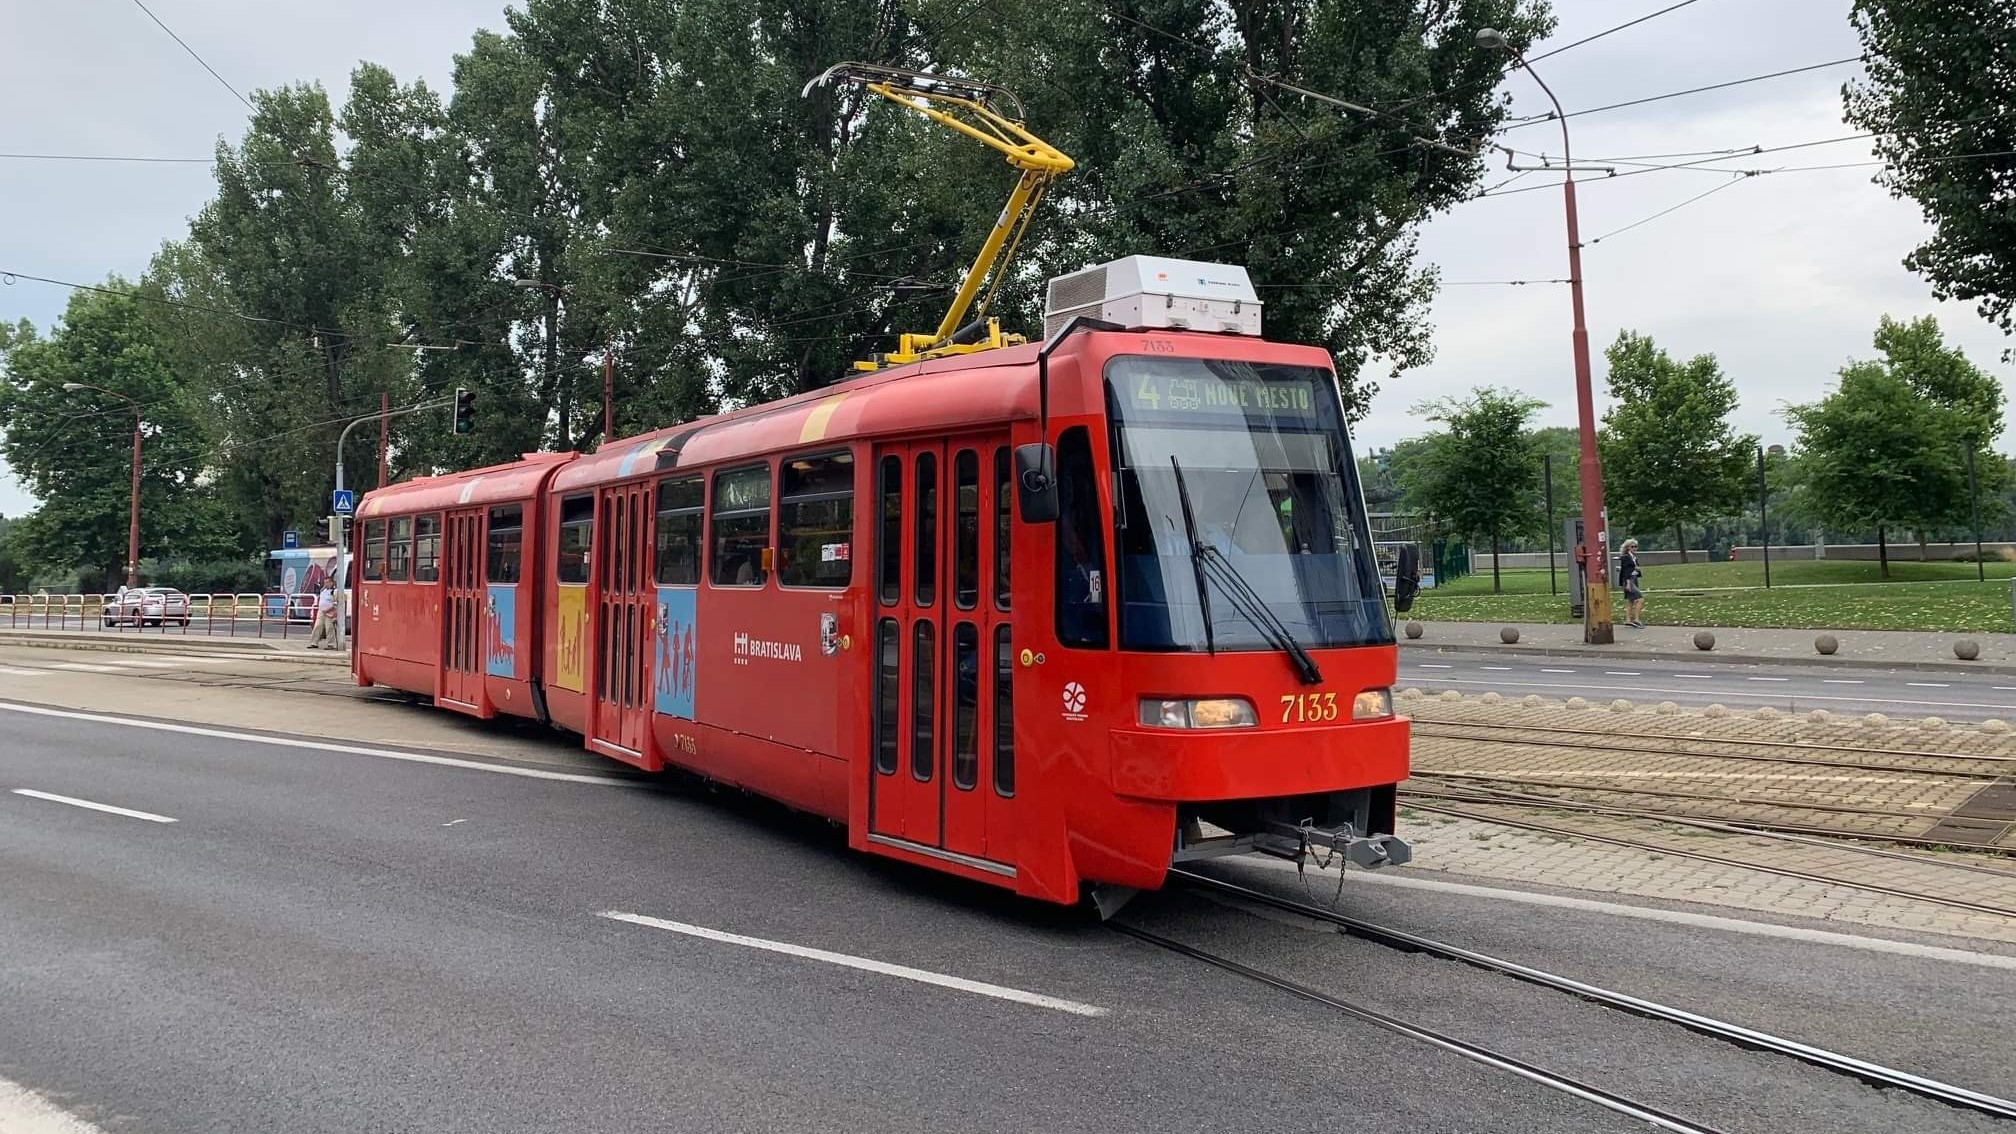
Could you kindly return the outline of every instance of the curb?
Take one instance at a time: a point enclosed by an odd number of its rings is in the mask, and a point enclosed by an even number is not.
[[[1441,652],[1461,652],[1565,658],[1599,658],[1646,661],[1690,662],[1702,664],[1754,664],[1968,673],[2002,676],[2016,676],[2016,666],[1991,663],[1900,661],[1832,657],[1816,654],[1798,657],[1713,651],[1679,652],[1601,648],[1543,647],[1516,644],[1510,645],[1482,642],[1470,644],[1430,643],[1422,639],[1408,640],[1400,638],[1401,647]]]
[[[81,635],[58,635],[0,628],[0,644],[44,648],[144,654],[149,653],[208,653],[214,655],[243,655],[250,659],[289,661],[313,664],[349,666],[349,654],[324,654],[293,650],[268,642],[205,638],[106,636],[102,639]]]

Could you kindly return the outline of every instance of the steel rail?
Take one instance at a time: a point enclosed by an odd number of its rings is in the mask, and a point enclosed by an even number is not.
[[[1462,963],[1575,996],[1606,1007],[1673,1024],[1738,1046],[1779,1055],[1884,1088],[1903,1090],[1957,1108],[1971,1110],[2004,1119],[2016,1119],[2016,1102],[1931,1078],[1555,974],[1512,961],[1400,930],[1381,926],[1318,906],[1288,899],[1185,870],[1171,870],[1171,877],[1193,888],[1221,893],[1338,926],[1350,935],[1402,951],[1417,952]]]
[[[1575,780],[1525,776],[1515,773],[1453,772],[1411,767],[1410,779],[1456,780],[1511,784],[1571,791],[1630,795],[1666,799],[1678,799],[1747,807],[1773,808],[1889,818],[1945,818],[1951,809],[1910,804],[1891,809],[1792,800],[1780,797],[1736,795],[1636,786],[1623,786],[1603,782],[1610,773],[1598,770]],[[1787,775],[1787,786],[1797,786],[1800,778]],[[1985,776],[1980,779],[1984,787],[1994,782],[1994,778]],[[1718,773],[1704,772],[1698,774],[1710,777]]]
[[[1524,829],[1542,833],[1650,851],[1657,854],[1686,858],[1828,885],[1842,886],[2009,919],[2016,919],[2016,909],[1916,892],[1870,882],[1813,873],[1734,859],[1666,845],[1588,832],[1520,819],[1482,814],[1455,808],[1416,803],[1409,806],[1414,810]]]
[[[1692,751],[1675,748],[1631,748],[1615,742],[1582,743],[1550,738],[1520,739],[1454,734],[1445,729],[1488,729],[1534,731],[1533,726],[1412,721],[1415,736],[1483,741],[1585,751],[1628,752],[1636,756],[1654,755],[1757,762],[1881,772],[1907,771],[1930,776],[1977,779],[1990,778],[2007,773],[1944,767],[1919,767],[1906,764],[1821,759],[1803,756],[1721,751]],[[1909,751],[1863,750],[1782,742],[1750,742],[1698,737],[1683,738],[1657,734],[1633,735],[1632,740],[1670,739],[1699,745],[1740,743],[1765,747],[1773,746],[1824,751],[1864,751],[1876,755],[1891,755],[1920,760],[1975,761],[1996,764],[2016,763],[2016,757],[1942,754]],[[1604,734],[1577,730],[1551,729],[1545,731],[1596,737]]]
[[[1314,1003],[1330,1007],[1349,1016],[1481,1064],[1510,1073],[1542,1087],[1578,1098],[1632,1119],[1677,1134],[1721,1134],[1717,1129],[1628,1099],[1617,1093],[1546,1070],[1529,1062],[1333,996],[1290,979],[1258,969],[1125,923],[1111,922],[1112,929],[1152,945],[1200,961]]]
[[[1637,818],[1695,828],[1826,847],[1936,867],[1967,870],[2016,881],[2016,870],[1979,863],[1944,861],[1921,854],[1851,844],[1856,841],[1880,842],[1930,848],[1944,847],[1995,856],[2016,857],[2016,846],[1970,841],[1823,827],[1804,824],[1763,822],[1656,809],[1626,807],[1586,800],[1519,793],[1484,787],[1467,792],[1460,790],[1410,790],[1401,796],[1452,802],[1560,810],[1627,818]]]

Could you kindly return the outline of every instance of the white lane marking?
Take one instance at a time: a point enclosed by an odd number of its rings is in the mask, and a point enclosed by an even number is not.
[[[1708,675],[1681,673],[1675,673],[1667,675],[1674,678],[1687,679],[1713,680],[1716,675]]]
[[[1849,697],[1812,694],[1799,694],[1797,700],[1805,701],[1846,702],[1860,705],[1873,704],[1888,704],[1924,707],[2001,709],[2008,710],[2009,704],[2002,703],[1951,702],[1901,699],[1869,696]],[[1496,680],[1481,680],[1441,678],[1443,684],[1485,685],[1495,688],[1513,687],[1575,690],[1585,694],[1590,691],[1586,685]],[[1697,688],[1681,689],[1660,687],[1608,686],[1604,692],[1678,693],[1693,696],[1705,695]],[[1752,693],[1735,690],[1717,691],[1712,695],[1736,698],[1759,697],[1777,701],[1785,699],[1785,694]]]
[[[48,671],[37,669],[29,669],[6,667],[0,667],[0,674],[11,676],[29,677],[46,675]]]
[[[2016,686],[1994,686],[1992,688],[1998,691],[2016,691]]]
[[[1106,1008],[1013,988],[791,943],[746,936],[689,924],[619,911],[604,911],[597,915],[604,918],[673,932],[718,942],[738,945],[985,996],[1091,1017],[1105,1016],[1110,1011]]]
[[[1533,892],[1368,872],[1353,872],[1352,882],[1429,891],[1438,891],[1517,903],[1597,913],[1761,937],[1783,939],[2005,970],[2016,970],[2016,956],[1979,952],[1706,914],[1656,908]],[[1241,860],[1251,865],[1274,870],[1296,870],[1294,863],[1258,857]]]
[[[1425,668],[1446,669],[1453,668],[1450,664],[1430,663],[1416,663],[1418,668]]]
[[[1569,669],[1560,669],[1542,668],[1539,672],[1553,674],[1572,674],[1577,671]]]
[[[62,662],[60,663],[52,663],[48,668],[61,670],[94,672],[99,673],[110,673],[117,672],[121,666],[86,663]]]
[[[1789,678],[1779,677],[1750,676],[1744,679],[1755,682],[1785,682],[1790,680]]]
[[[1512,667],[1498,666],[1487,666],[1479,666],[1480,669],[1487,671],[1510,672]]]
[[[1822,679],[1822,683],[1828,684],[1847,685],[1861,685],[1866,683],[1863,680],[1857,679]]]
[[[23,788],[12,789],[14,794],[157,823],[170,824],[177,822],[174,818],[36,790]]]
[[[115,664],[125,667],[164,669],[180,668],[183,663],[178,661],[142,659],[129,659]]]
[[[1906,682],[1906,685],[1910,687],[1937,688],[1949,688],[1951,684],[1945,683]]]
[[[1605,675],[1614,676],[1627,676],[1634,677],[1643,675],[1638,671],[1604,671]]]
[[[1442,769],[1422,770],[1428,776],[1438,775],[1492,777],[1521,777],[1530,776],[1617,779],[1703,779],[1758,780],[1799,783],[1936,784],[1958,786],[1983,786],[1994,783],[1993,778],[1974,781],[1953,778],[1856,776],[1840,775],[1811,776],[1794,773],[1751,773],[1692,771],[1620,771],[1533,769],[1511,770],[1482,768],[1464,769]]]
[[[0,1132],[7,1134],[103,1134],[101,1129],[62,1110],[34,1091],[4,1078],[0,1078]]]
[[[610,777],[492,764],[475,761],[349,744],[268,736],[165,722],[135,720],[90,713],[0,702],[0,711],[78,720],[94,723],[152,730],[293,748],[361,755],[419,763],[460,768],[535,779],[610,786],[622,785],[631,781]]]

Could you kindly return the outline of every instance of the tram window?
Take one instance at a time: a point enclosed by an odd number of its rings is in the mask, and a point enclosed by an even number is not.
[[[884,618],[878,623],[877,666],[875,680],[874,722],[875,736],[875,767],[879,774],[895,774],[899,757],[900,633],[898,621],[892,618]]]
[[[710,581],[718,586],[741,586],[760,585],[768,575],[764,561],[770,548],[771,471],[766,464],[716,474],[713,491],[713,554]]]
[[[852,454],[846,452],[784,459],[781,469],[779,495],[779,582],[785,586],[843,588],[851,582],[851,553],[853,542],[854,463]]]
[[[912,688],[912,775],[917,781],[929,782],[933,776],[935,760],[935,746],[933,733],[935,703],[933,678],[935,667],[935,623],[920,619],[913,627]]]
[[[657,486],[655,552],[655,578],[657,583],[671,585],[693,585],[699,581],[703,517],[703,479],[700,475],[662,481]]]
[[[996,793],[1004,797],[1013,795],[1015,790],[1013,707],[1013,683],[1014,659],[1009,625],[997,626],[995,633],[994,697],[993,708],[993,778]]]
[[[961,609],[972,609],[977,605],[979,589],[979,465],[977,452],[972,449],[960,449],[955,456],[954,481],[954,602]]]
[[[510,505],[490,508],[488,516],[486,582],[494,584],[513,584],[519,582],[522,573],[523,537],[523,505]]]
[[[362,566],[362,578],[367,581],[378,581],[384,579],[386,563],[386,523],[383,519],[366,522],[364,530],[364,560]]]
[[[442,518],[440,514],[422,514],[415,519],[413,580],[417,582],[434,582],[439,580],[440,551]]]
[[[877,540],[877,586],[881,605],[894,606],[901,595],[900,570],[902,559],[902,502],[903,460],[897,456],[886,456],[881,460],[879,472],[880,524]]]
[[[594,497],[585,494],[562,499],[559,534],[555,549],[556,563],[555,576],[556,582],[586,584],[589,580],[594,514]]]
[[[936,528],[937,481],[936,455],[925,451],[915,457],[916,496],[915,509],[915,603],[920,606],[931,606],[935,601],[937,535]]]
[[[390,520],[389,533],[389,545],[386,578],[391,581],[405,581],[409,579],[411,571],[412,543],[412,520],[409,516]]]
[[[1014,487],[1012,479],[1010,449],[1004,445],[994,450],[994,475],[995,485],[994,508],[994,601],[997,609],[1005,611],[1011,609],[1010,560]]]
[[[1063,431],[1057,450],[1061,510],[1057,523],[1055,570],[1056,628],[1060,644],[1099,649],[1109,645],[1104,542],[1089,430],[1081,425]]]
[[[970,790],[977,785],[978,763],[977,719],[980,675],[978,627],[973,623],[961,621],[955,627],[953,682],[955,706],[952,770],[953,783],[956,788]]]

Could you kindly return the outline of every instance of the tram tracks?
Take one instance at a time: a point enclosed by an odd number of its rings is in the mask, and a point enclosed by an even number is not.
[[[1185,870],[1172,870],[1170,880],[1186,888],[1326,923],[1353,937],[1396,950],[1449,960],[1559,992],[1620,1012],[1675,1025],[1742,1048],[1769,1053],[1880,1088],[1903,1091],[1958,1109],[2016,1121],[2016,1101],[1570,978],[1516,962],[1359,919],[1333,910]],[[1128,924],[1110,923],[1116,929],[1145,942],[1203,962],[1486,1065],[1510,1072],[1537,1084],[1670,1131],[1711,1132],[1714,1127],[1421,1025],[1342,999],[1282,975],[1268,972]]]
[[[1457,722],[1413,720],[1413,735],[1419,738],[1483,741],[1528,747],[1627,754],[1640,759],[1655,757],[1688,757],[1708,760],[1758,762],[1874,773],[1908,773],[1932,777],[1988,780],[2016,774],[2016,755],[1930,752],[1912,749],[1876,748],[1810,742],[1663,733],[1634,733],[1624,736],[1591,730],[1496,722]],[[1830,757],[1824,753],[1853,753],[1861,759]]]

